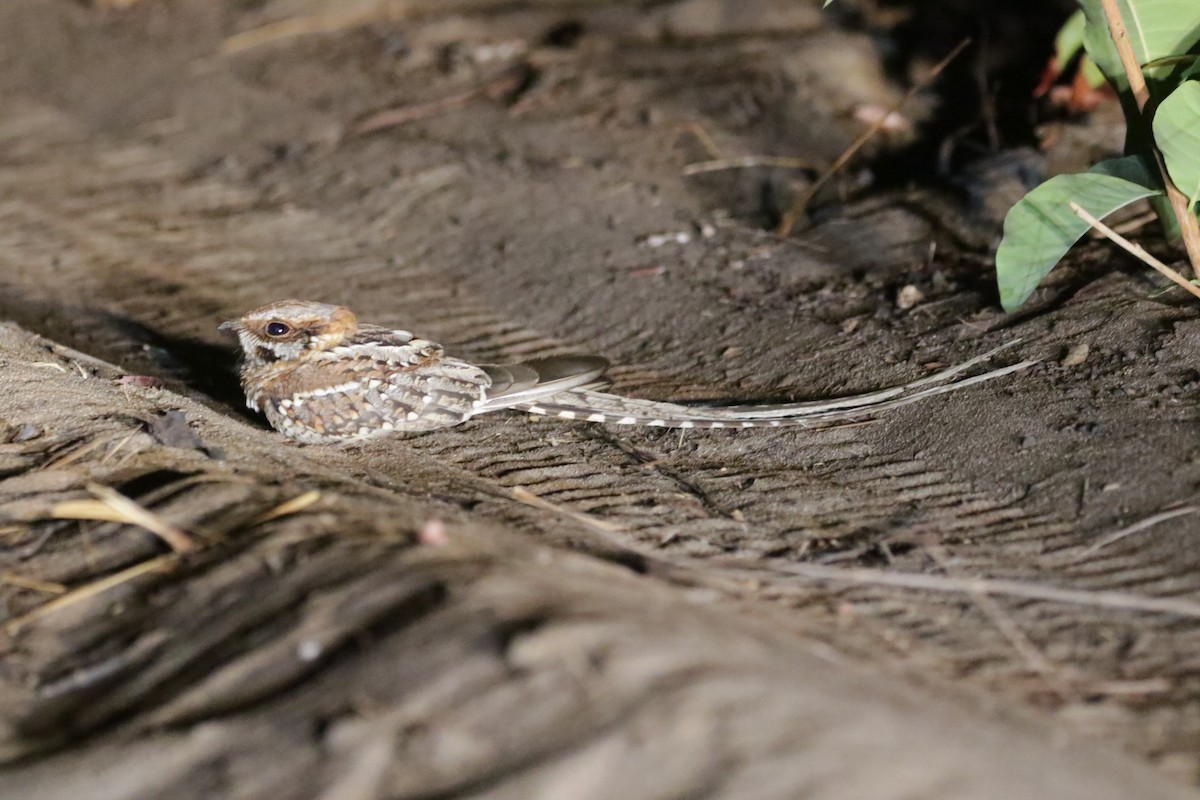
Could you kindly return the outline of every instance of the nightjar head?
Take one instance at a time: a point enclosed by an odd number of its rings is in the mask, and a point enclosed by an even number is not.
[[[358,330],[356,316],[346,307],[299,300],[287,300],[269,304],[249,312],[239,319],[228,321],[219,326],[220,330],[232,332],[238,336],[247,367],[297,359],[306,353],[335,347]]]

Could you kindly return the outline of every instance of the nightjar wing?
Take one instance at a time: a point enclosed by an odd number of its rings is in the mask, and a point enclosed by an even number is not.
[[[291,438],[307,442],[325,442],[397,432],[418,432],[454,426],[469,418],[491,381],[484,370],[461,361],[442,357],[440,351],[423,346],[424,340],[414,340],[418,347],[384,345],[376,341],[360,344],[349,344],[314,353],[285,365],[271,365],[275,368],[259,382],[258,403],[273,427]]]

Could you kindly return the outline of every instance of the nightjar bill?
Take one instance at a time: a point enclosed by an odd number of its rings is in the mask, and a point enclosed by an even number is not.
[[[769,405],[701,406],[627,398],[605,392],[607,361],[595,356],[558,356],[505,365],[478,365],[446,355],[441,345],[406,331],[359,323],[349,308],[309,301],[287,300],[265,305],[219,327],[237,334],[242,351],[240,375],[248,406],[263,413],[274,428],[290,438],[307,443],[325,443],[451,427],[482,413],[509,409],[593,422],[684,428],[820,426],[871,417],[878,412],[1021,370],[1037,362],[1026,361],[966,378],[958,377],[1004,347],[904,386],[832,400]]]

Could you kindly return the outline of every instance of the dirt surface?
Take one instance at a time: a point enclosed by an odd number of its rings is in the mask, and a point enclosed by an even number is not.
[[[916,134],[880,139],[819,200],[804,228],[785,240],[765,231],[814,173],[771,165],[685,174],[696,162],[771,153],[828,165],[865,127],[855,113],[890,106],[942,50],[895,65],[883,46],[889,11],[864,3],[826,14],[794,0],[506,3],[139,2],[122,11],[66,2],[11,0],[0,5],[0,319],[0,611],[0,796],[29,798],[794,797],[832,798],[1193,797],[1200,768],[1200,579],[1195,568],[1200,323],[1193,308],[1099,244],[1086,245],[1016,316],[998,312],[987,252],[1005,182],[969,170],[924,183],[888,181]],[[495,416],[431,435],[330,448],[294,446],[245,412],[221,321],[285,296],[347,304],[365,320],[412,329],[488,361],[582,350],[611,358],[619,391],[655,399],[748,401],[831,396],[900,383],[1020,337],[1011,359],[1045,359],[1022,374],[902,409],[875,423],[826,431],[663,432]],[[56,519],[56,503],[88,497],[90,483],[114,487],[197,538],[201,547],[182,557],[137,526]],[[263,42],[233,36],[286,20],[327,31]],[[936,124],[945,107],[929,92],[908,109],[910,121]],[[1082,127],[1065,127],[1058,138],[1078,154]]]

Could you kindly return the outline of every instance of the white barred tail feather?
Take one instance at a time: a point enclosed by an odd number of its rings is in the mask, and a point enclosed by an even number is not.
[[[1019,342],[1014,340],[968,361],[904,385],[878,391],[826,400],[793,403],[728,406],[687,405],[623,397],[582,388],[546,395],[539,401],[513,403],[509,406],[531,413],[592,422],[677,428],[768,427],[797,426],[814,427],[869,418],[880,412],[900,407],[936,395],[951,392],[1025,369],[1038,362],[1029,360],[958,380],[953,379]]]

